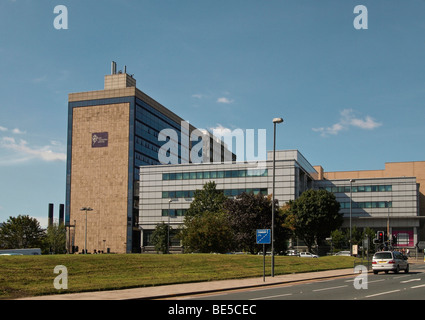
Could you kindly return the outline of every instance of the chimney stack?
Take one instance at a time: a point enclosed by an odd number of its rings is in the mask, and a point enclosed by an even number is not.
[[[49,227],[53,225],[54,205],[53,203],[49,203],[48,220],[48,225]]]

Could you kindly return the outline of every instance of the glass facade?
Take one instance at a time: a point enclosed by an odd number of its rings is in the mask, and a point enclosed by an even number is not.
[[[163,209],[162,212],[162,216],[166,216],[166,218],[169,214],[171,217],[184,216],[187,209],[173,209],[167,210],[169,209]]]
[[[392,185],[374,185],[356,186],[352,185],[352,190],[350,190],[350,186],[337,186],[325,187],[326,190],[333,193],[347,193],[354,192],[352,193],[363,192],[391,192],[392,190]]]
[[[358,209],[377,208],[392,208],[392,202],[390,201],[385,201],[365,202],[359,202],[351,201],[352,209]],[[343,209],[350,209],[350,202],[340,202],[340,208]]]
[[[237,196],[245,192],[246,193],[254,193],[255,195],[260,194],[267,195],[268,193],[268,189],[266,188],[247,188],[243,189],[229,189],[223,190],[224,194],[229,197],[236,196]],[[163,191],[162,193],[162,197],[163,199],[172,198],[170,199],[177,198],[194,198],[195,190],[188,190],[184,191]]]
[[[139,167],[146,165],[157,165],[161,164],[158,158],[159,150],[166,141],[159,141],[159,135],[162,130],[167,129],[172,129],[178,134],[178,141],[173,141],[176,145],[178,150],[178,154],[172,154],[178,159],[179,163],[187,162],[190,160],[186,158],[181,159],[181,156],[189,154],[188,146],[182,145],[180,141],[189,141],[188,133],[181,129],[181,124],[174,121],[140,99],[136,98],[135,117],[135,160],[134,179],[139,181]]]
[[[247,169],[243,170],[236,170],[216,171],[194,172],[169,173],[164,173],[161,178],[165,181],[170,180],[181,180],[204,179],[228,178],[251,177],[264,177],[268,176],[268,169]]]

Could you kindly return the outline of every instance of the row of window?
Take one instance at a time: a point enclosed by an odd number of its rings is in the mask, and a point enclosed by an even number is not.
[[[326,187],[325,189],[330,192],[335,193],[347,193],[354,192],[352,193],[359,192],[391,192],[392,190],[392,185],[375,185],[357,186],[353,185],[351,190],[350,186],[338,186]]]
[[[358,208],[391,208],[392,206],[392,202],[388,202],[383,201],[379,202],[354,202],[352,203],[353,207],[353,209]],[[162,212],[162,216],[168,217],[166,216],[170,215],[172,217],[184,216],[187,209],[163,209]],[[349,209],[350,207],[350,202],[342,202],[341,205],[341,209]]]
[[[259,194],[266,195],[268,194],[268,189],[266,188],[247,188],[245,189],[229,189],[223,190],[224,194],[225,195],[229,197],[236,196],[237,196],[245,192],[246,193],[254,193],[255,195]],[[195,191],[191,190],[186,190],[184,191],[163,191],[162,193],[162,197],[163,199],[172,198],[194,198]]]
[[[250,177],[264,177],[268,176],[268,169],[245,169],[243,170],[238,170],[216,171],[194,172],[168,173],[164,173],[162,179],[166,181],[169,180],[181,180],[204,179],[227,178]]]
[[[356,202],[352,201],[351,204],[353,209],[358,209],[381,208],[392,208],[392,203],[391,201],[387,201],[367,202]],[[350,202],[341,202],[340,204],[340,208],[343,209],[350,209]]]
[[[170,215],[171,217],[184,216],[187,209],[173,209],[167,210],[169,209],[163,209],[162,212],[162,216],[166,216]]]

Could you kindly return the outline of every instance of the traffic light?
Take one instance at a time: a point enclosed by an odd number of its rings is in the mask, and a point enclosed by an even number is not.
[[[377,233],[377,237],[378,243],[384,243],[384,232],[382,231],[378,231]]]

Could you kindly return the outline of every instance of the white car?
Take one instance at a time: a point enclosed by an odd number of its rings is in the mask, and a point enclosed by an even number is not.
[[[318,256],[308,252],[302,252],[298,255],[301,257],[312,258],[318,258]]]
[[[335,256],[351,256],[350,251],[340,251],[336,253]]]
[[[400,270],[404,270],[407,274],[409,271],[409,264],[407,261],[407,257],[402,255],[400,252],[394,251],[382,251],[377,253],[373,256],[372,263],[372,269],[375,275],[380,271],[384,271],[386,273],[393,271],[397,274]]]
[[[286,253],[287,256],[298,256],[299,254],[297,250],[287,250]]]

